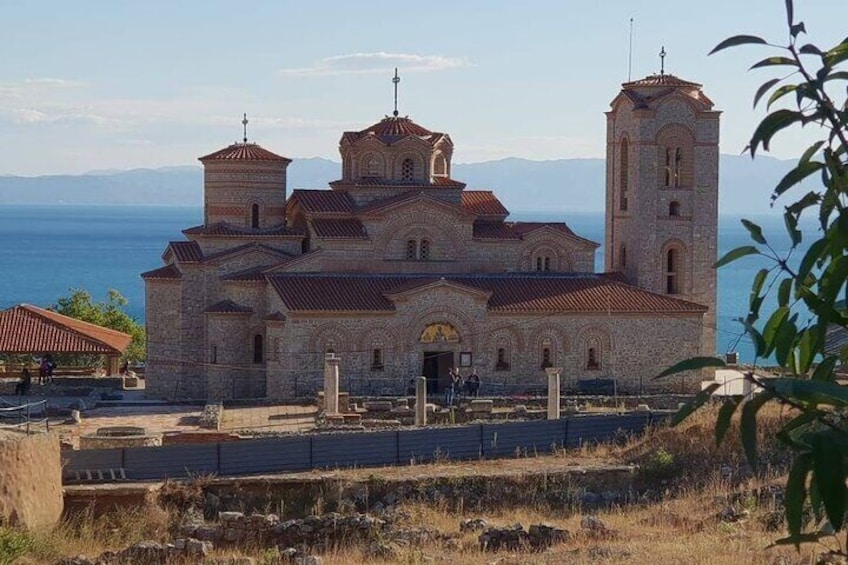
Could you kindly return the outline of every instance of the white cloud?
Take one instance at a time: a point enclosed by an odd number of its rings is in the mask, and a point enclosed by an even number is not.
[[[396,54],[381,52],[356,53],[325,58],[317,62],[311,67],[301,68],[281,69],[280,73],[296,76],[325,76],[347,74],[378,74],[397,67],[406,72],[428,72],[439,71],[470,66],[466,58],[448,57],[437,55]]]

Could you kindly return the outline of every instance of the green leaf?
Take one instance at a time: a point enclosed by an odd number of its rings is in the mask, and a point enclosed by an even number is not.
[[[806,33],[805,26],[803,22],[798,22],[800,23],[795,24],[790,27],[790,32],[793,38],[797,37],[801,32]]]
[[[778,397],[792,398],[802,402],[815,405],[824,404],[840,408],[848,405],[848,388],[829,381],[816,381],[800,378],[781,377],[769,380],[768,385]]]
[[[825,142],[823,141],[818,141],[812,145],[804,152],[798,162],[801,163],[809,161],[815,153],[819,151],[819,150]]]
[[[819,203],[821,199],[818,193],[810,191],[791,205],[786,207],[786,212],[795,215],[799,215],[806,209]],[[774,200],[778,198],[778,196],[773,194],[771,199]]]
[[[741,402],[741,399],[738,398],[734,399],[729,399],[723,404],[718,413],[715,431],[716,445],[720,446],[723,439],[730,425],[733,414]]]
[[[679,409],[672,419],[671,423],[672,427],[678,425],[710,399],[713,392],[718,389],[721,385],[720,383],[713,383],[701,391],[689,402]]]
[[[787,17],[787,25],[791,27],[794,21],[794,11],[793,0],[785,0],[785,6]]]
[[[756,242],[760,244],[766,244],[766,241],[764,237],[762,232],[762,228],[758,225],[746,219],[742,219],[741,222],[745,228],[749,231],[752,239]]]
[[[825,435],[818,435],[813,444],[813,460],[817,486],[820,492],[827,516],[834,529],[839,531],[843,525],[846,495],[847,494],[845,480],[846,473],[842,449],[830,443]]]
[[[784,306],[778,308],[774,311],[765,325],[762,333],[766,348],[763,354],[766,357],[770,356],[775,347],[775,342],[778,330],[786,319],[789,313],[789,308]]]
[[[797,332],[797,328],[794,321],[795,316],[780,326],[774,341],[775,345],[775,359],[780,366],[786,366],[788,358],[795,340]]]
[[[693,357],[680,362],[665,370],[658,375],[652,378],[652,380],[659,379],[674,374],[686,371],[691,371],[711,367],[725,367],[726,363],[722,359],[714,357]]]
[[[823,53],[816,45],[812,44],[804,44],[799,50],[800,53],[805,54],[809,54],[822,55]]]
[[[824,168],[824,164],[817,161],[804,161],[788,172],[777,185],[773,191],[776,197],[780,195],[793,186],[797,184],[810,175]]]
[[[769,272],[768,269],[760,269],[755,276],[752,284],[752,288],[750,294],[750,299],[749,304],[753,306],[754,302],[759,296],[762,289],[764,283]],[[753,311],[753,307],[749,308]]]
[[[831,356],[826,357],[816,368],[811,378],[814,381],[834,381],[834,376],[833,371],[838,360],[838,356]]]
[[[832,49],[823,54],[822,58],[825,66],[832,68],[844,61],[848,59],[848,42],[844,41]]]
[[[801,261],[797,275],[797,280],[804,281],[822,255],[824,253],[828,243],[826,239],[822,238],[814,242],[810,247]]]
[[[817,351],[817,346],[816,333],[813,328],[809,328],[802,332],[798,345],[798,370],[799,374],[807,374]]]
[[[793,281],[790,277],[782,280],[779,286],[778,291],[778,306],[787,306],[789,301]]]
[[[765,40],[759,37],[750,35],[736,35],[721,42],[709,52],[710,55],[730,47],[748,44],[761,44],[766,45],[767,43]]]
[[[785,505],[787,522],[790,535],[788,539],[800,550],[800,543],[804,540],[801,533],[804,503],[807,497],[806,480],[811,468],[812,459],[809,454],[799,454],[794,460],[789,473],[785,495]]]
[[[758,464],[757,433],[756,414],[761,407],[768,401],[772,399],[773,395],[769,390],[765,390],[750,400],[743,404],[741,418],[741,437],[744,450],[749,464],[756,475]]]
[[[787,94],[794,91],[798,88],[797,85],[792,84],[788,84],[782,86],[778,88],[772,93],[767,102],[767,110],[770,109],[771,105],[778,100]]]
[[[761,253],[756,247],[750,246],[741,246],[730,251],[726,254],[714,264],[714,268],[719,268],[740,258],[749,255],[760,255]]]
[[[777,78],[776,79],[772,79],[762,84],[758,89],[755,94],[753,101],[753,107],[756,108],[757,104],[764,94],[776,84],[780,82],[781,79]]]
[[[784,109],[780,109],[766,116],[760,123],[752,136],[750,143],[750,150],[752,157],[756,154],[757,149],[761,144],[765,151],[769,151],[769,145],[772,138],[777,132],[788,127],[794,123],[803,120],[805,115],[800,112]]]
[[[792,59],[786,57],[772,56],[761,60],[751,66],[749,70],[771,66],[780,66],[782,65],[798,67],[798,63]],[[778,78],[775,82],[779,82]]]

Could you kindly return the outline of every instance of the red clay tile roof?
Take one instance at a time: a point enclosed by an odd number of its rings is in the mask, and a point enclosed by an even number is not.
[[[365,137],[374,136],[384,143],[391,144],[401,139],[411,136],[416,136],[433,144],[446,134],[433,132],[415,123],[407,117],[387,116],[384,119],[360,131],[343,133],[342,140],[353,143]]]
[[[524,235],[546,227],[574,236],[574,232],[563,222],[511,222],[510,225],[513,231],[523,236]]]
[[[428,283],[440,277],[452,282],[492,293],[488,303],[488,311],[510,313],[641,313],[645,314],[700,313],[706,311],[706,307],[669,296],[656,294],[622,283],[604,275],[561,273],[528,273],[453,275],[399,275],[295,273],[280,273],[269,276],[270,282],[288,309],[295,311],[394,311],[394,305],[385,294],[416,285],[416,278]]]
[[[168,248],[172,251],[179,262],[184,263],[202,262],[204,257],[201,249],[198,243],[193,241],[172,241],[169,244],[164,255],[167,254]]]
[[[290,159],[276,154],[263,148],[255,143],[235,143],[227,147],[207,155],[199,158],[200,162],[213,161],[277,161],[285,163],[291,163]]]
[[[265,321],[278,322],[285,322],[287,318],[285,315],[278,311],[268,315],[264,319]]]
[[[220,277],[220,280],[227,281],[254,282],[264,282],[265,279],[264,272],[275,265],[264,265],[243,270],[227,274]]]
[[[251,242],[229,249],[225,250],[209,255],[204,258],[204,261],[213,261],[232,255],[234,255],[253,250],[262,250],[271,253],[284,259],[288,259],[294,257],[292,254],[286,252],[258,242]]]
[[[439,198],[424,190],[409,190],[383,199],[374,201],[358,209],[357,212],[365,214],[386,208],[393,205],[418,199],[427,200],[445,206],[456,208],[458,212],[463,213],[467,211],[459,206]]]
[[[479,239],[509,239],[518,240],[522,239],[522,235],[512,229],[511,225],[503,222],[495,222],[475,221],[473,225],[473,237]]]
[[[494,216],[506,217],[509,213],[492,191],[472,190],[467,190],[462,193],[461,198],[462,206],[471,212],[477,215]]]
[[[245,226],[239,226],[224,222],[217,222],[212,224],[196,226],[185,229],[181,232],[187,235],[201,235],[215,237],[289,237],[291,236],[302,237],[304,234],[297,230],[288,227],[282,224],[265,228],[252,228]]]
[[[626,88],[644,86],[658,86],[681,87],[702,87],[702,85],[694,82],[684,80],[674,75],[668,74],[653,74],[644,78],[622,84],[622,88]]]
[[[142,273],[141,278],[149,280],[171,279],[173,280],[182,278],[181,273],[174,263],[172,263],[163,267]]]
[[[226,314],[245,314],[252,313],[253,309],[238,304],[230,300],[224,300],[207,307],[204,311],[205,313]]]
[[[317,237],[328,238],[367,238],[368,236],[365,228],[359,219],[312,219],[311,224]]]
[[[348,193],[343,191],[325,190],[317,190],[295,189],[291,194],[287,208],[294,203],[298,204],[308,213],[326,213],[349,214],[353,212],[354,208],[354,204]]]
[[[23,304],[0,312],[0,353],[80,353],[116,355],[122,353],[132,340],[131,335],[85,322],[34,306]]]
[[[357,187],[361,186],[372,187],[402,187],[410,189],[423,189],[436,187],[445,188],[464,188],[467,184],[445,177],[434,177],[428,182],[423,182],[419,180],[406,181],[404,180],[396,180],[374,177],[364,177],[351,181],[339,180],[331,181],[329,185],[335,187]]]

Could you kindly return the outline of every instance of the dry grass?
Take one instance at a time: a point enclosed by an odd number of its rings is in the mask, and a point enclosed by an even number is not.
[[[782,525],[774,532],[774,516],[781,511],[767,498],[756,493],[785,472],[789,457],[773,440],[775,429],[791,414],[777,405],[764,407],[759,422],[760,448],[766,472],[759,477],[752,476],[743,456],[736,422],[720,448],[714,444],[715,409],[704,410],[676,429],[661,427],[614,445],[588,446],[580,450],[539,457],[518,457],[510,460],[431,464],[377,469],[359,469],[299,474],[300,477],[330,477],[348,481],[411,480],[418,477],[451,479],[456,477],[550,473],[579,466],[588,467],[627,463],[640,464],[636,485],[648,494],[638,503],[596,512],[618,534],[608,539],[594,539],[580,532],[581,513],[573,508],[558,508],[537,503],[470,514],[456,511],[457,505],[447,501],[441,504],[401,503],[399,527],[432,529],[444,534],[441,540],[400,546],[394,560],[377,559],[361,546],[331,548],[321,554],[326,564],[431,563],[491,564],[537,564],[629,563],[793,565],[815,563],[816,555],[839,546],[836,542],[807,546],[799,553],[792,548],[766,548],[772,541],[786,534]],[[172,513],[153,508],[98,517],[89,512],[67,520],[54,531],[33,533],[26,563],[51,563],[58,555],[97,554],[107,549],[118,549],[143,539],[169,540],[171,529],[184,504],[200,496],[196,489],[164,488]],[[574,533],[570,541],[541,552],[480,552],[476,533],[459,533],[459,521],[481,516],[493,525],[550,523]],[[730,504],[750,511],[748,518],[735,523],[724,523],[715,516]],[[269,555],[258,548],[242,548],[261,565]]]

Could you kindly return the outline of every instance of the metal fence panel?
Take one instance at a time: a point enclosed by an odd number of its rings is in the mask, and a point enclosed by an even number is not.
[[[126,448],[125,463],[126,474],[129,479],[153,479],[180,478],[195,474],[210,474],[218,472],[218,444],[183,444],[170,446]]]
[[[63,451],[61,455],[63,462],[63,469],[64,473],[88,470],[97,470],[118,469],[122,467],[122,449],[94,449],[90,450],[85,450]]]
[[[398,432],[399,441],[398,445],[399,463],[406,464],[412,461],[431,461],[442,457],[453,460],[470,459],[478,459],[481,455],[481,425],[463,427],[437,428],[425,430],[412,430]]]
[[[392,465],[397,463],[397,432],[376,432],[313,436],[312,445],[312,464],[313,468]]]
[[[287,438],[244,440],[235,442],[224,442],[220,444],[220,475],[234,475],[258,473],[289,472],[310,470],[310,437],[293,437]]]
[[[569,419],[566,447],[578,447],[585,443],[608,441],[623,433],[641,432],[648,424],[650,417],[650,412],[639,412],[630,414],[615,415],[572,416]]]
[[[483,455],[487,457],[506,457],[519,454],[548,453],[552,451],[552,445],[561,448],[565,445],[568,419],[561,419],[495,424],[483,424],[482,429]]]

